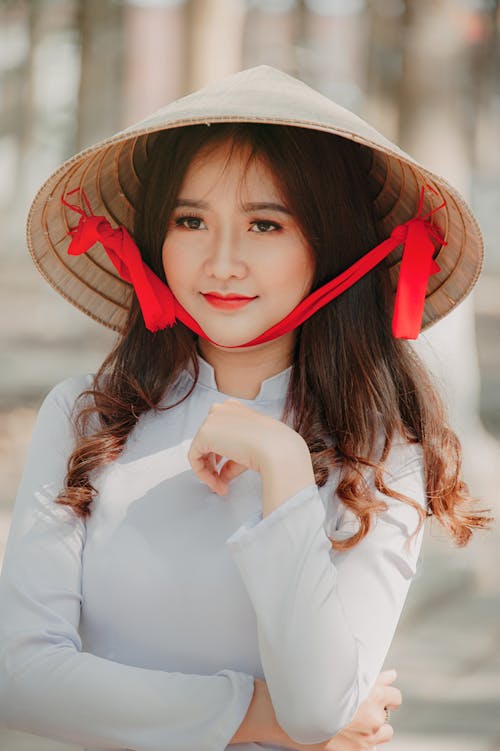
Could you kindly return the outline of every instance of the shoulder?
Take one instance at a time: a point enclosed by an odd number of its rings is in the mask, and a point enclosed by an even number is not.
[[[426,509],[426,481],[425,460],[423,448],[421,442],[410,442],[398,430],[392,437],[388,452],[381,468],[381,478],[386,486],[391,490],[411,498]],[[416,513],[413,508],[390,496],[381,493],[376,477],[376,468],[365,468],[364,474],[366,480],[375,497],[383,497],[384,502],[388,505],[388,512],[383,512],[380,516],[384,520],[393,512],[397,515],[412,515]],[[375,454],[374,460],[380,464],[384,440],[380,437]]]
[[[382,461],[386,437],[384,432],[381,428],[378,432],[370,454],[370,460],[377,464],[382,464],[382,470],[384,474],[388,479],[395,480],[420,467],[424,468],[424,455],[422,443],[409,441],[399,430],[395,430],[391,438],[385,459]],[[365,467],[363,473],[368,477],[374,473],[374,468],[369,467]]]
[[[398,432],[394,436],[389,449],[388,455],[384,464],[384,472],[390,476],[392,480],[401,479],[416,472],[424,472],[424,456],[423,447],[420,442],[410,442],[406,439]]]
[[[389,489],[410,498],[426,510],[427,506],[424,456],[422,444],[409,442],[398,432],[393,436],[388,453],[382,467],[382,476],[384,484]],[[385,503],[386,509],[376,514],[375,526],[380,525],[379,531],[391,524],[396,536],[403,532],[405,537],[409,537],[415,530],[420,518],[416,509],[411,505],[381,491],[375,479],[375,469],[371,467],[364,467],[362,472],[374,498]],[[350,508],[346,507],[340,498],[338,501],[338,515],[336,523],[336,536],[340,538],[351,535],[359,530],[359,519]],[[384,440],[380,438],[374,460],[380,461]]]
[[[94,374],[88,373],[68,377],[56,383],[46,394],[42,401],[40,408],[40,413],[50,410],[58,410],[64,412],[68,418],[75,407],[78,397],[86,390],[92,388],[94,381]]]
[[[425,459],[422,443],[418,442],[411,442],[398,432],[394,434],[387,456],[383,464],[382,475],[386,487],[415,501],[426,511],[427,507]],[[418,522],[419,518],[416,509],[407,503],[403,503],[398,499],[380,492],[374,481],[374,473],[372,472],[369,481],[375,496],[383,499],[388,509],[379,515],[380,520],[397,525],[406,524],[408,530]]]

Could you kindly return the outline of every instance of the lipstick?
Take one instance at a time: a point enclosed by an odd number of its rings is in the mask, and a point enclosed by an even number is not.
[[[231,296],[227,298],[209,294],[203,294],[204,299],[211,305],[216,308],[229,310],[238,309],[245,306],[256,298],[242,297],[235,297]]]

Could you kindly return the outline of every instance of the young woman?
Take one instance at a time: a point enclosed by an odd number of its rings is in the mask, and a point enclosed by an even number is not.
[[[1,580],[0,719],[3,725],[97,749],[219,751],[228,746],[354,751],[390,741],[389,708],[402,704],[394,673],[381,670],[419,562],[425,515],[433,513],[460,546],[492,519],[476,509],[460,474],[460,444],[447,423],[442,402],[408,340],[448,312],[473,286],[481,267],[482,238],[469,209],[454,190],[360,120],[295,79],[268,66],[258,66],[174,102],[144,122],[74,156],[48,179],[33,202],[28,223],[29,246],[39,269],[61,294],[95,319],[119,332],[117,342],[97,373],[68,378],[52,388],[40,408],[14,510]]]

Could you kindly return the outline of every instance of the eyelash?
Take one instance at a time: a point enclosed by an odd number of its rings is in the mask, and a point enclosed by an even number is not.
[[[174,219],[175,226],[185,229],[195,231],[193,228],[185,227],[181,226],[183,222],[189,219],[194,219],[200,221],[200,222],[204,220],[201,217],[193,215],[188,215],[184,216],[180,216]],[[276,232],[282,229],[281,225],[275,222],[268,220],[252,220],[250,224],[264,224],[274,226]],[[268,234],[268,232],[257,232],[254,234]]]

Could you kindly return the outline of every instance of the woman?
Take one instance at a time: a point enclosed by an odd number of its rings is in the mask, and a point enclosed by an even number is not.
[[[2,724],[93,748],[161,749],[286,748],[351,751],[391,740],[388,709],[402,704],[394,673],[380,672],[418,564],[426,513],[433,513],[461,546],[492,518],[464,506],[472,501],[460,475],[460,445],[425,369],[405,340],[447,313],[470,290],[481,268],[481,235],[469,210],[451,186],[422,168],[366,124],[295,79],[267,66],[258,66],[181,99],[140,124],[72,158],[51,176],[34,199],[28,223],[30,249],[41,272],[64,296],[88,314],[120,333],[116,344],[97,373],[64,380],[53,388],[41,405],[14,510],[1,580],[2,636],[0,715]]]

